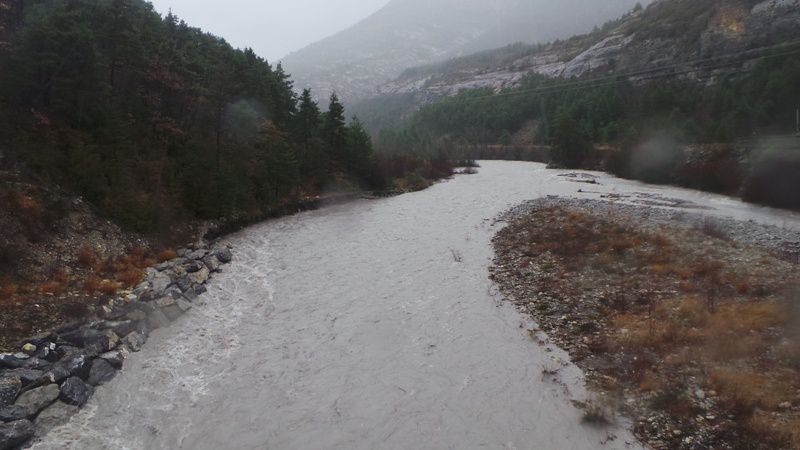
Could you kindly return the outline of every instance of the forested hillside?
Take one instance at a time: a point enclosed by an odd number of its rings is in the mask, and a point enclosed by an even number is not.
[[[240,216],[259,217],[263,212],[308,195],[315,195],[330,184],[381,187],[384,181],[373,158],[371,141],[357,121],[347,123],[342,105],[332,96],[327,112],[322,112],[307,90],[298,98],[287,73],[248,50],[236,50],[223,40],[191,27],[171,14],[163,18],[143,0],[38,0],[30,1],[2,0],[0,42],[0,161],[8,167],[20,164],[38,176],[61,184],[125,225],[141,231],[160,231],[179,221]]]

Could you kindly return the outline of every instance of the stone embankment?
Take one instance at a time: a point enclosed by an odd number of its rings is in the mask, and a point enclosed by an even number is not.
[[[152,330],[167,326],[192,308],[199,296],[206,292],[205,284],[221,267],[232,260],[231,250],[226,247],[212,247],[199,243],[192,248],[179,250],[176,258],[148,269],[145,281],[124,297],[116,298],[103,307],[103,320],[67,325],[48,333],[24,340],[17,354],[0,354],[0,450],[5,450],[18,448],[64,423],[88,401],[97,387],[113,379],[131,353],[140,351]]]

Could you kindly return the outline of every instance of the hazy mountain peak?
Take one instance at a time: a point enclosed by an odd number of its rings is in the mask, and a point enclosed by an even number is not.
[[[383,8],[354,26],[286,57],[283,62],[288,71],[293,74],[297,85],[310,86],[318,97],[325,97],[336,90],[344,100],[350,102],[374,96],[378,86],[396,77],[405,69],[516,42],[536,43],[566,37],[589,30],[607,20],[617,17],[636,5],[637,0],[562,0],[558,2],[547,0],[496,0],[489,2],[482,0],[392,0]]]

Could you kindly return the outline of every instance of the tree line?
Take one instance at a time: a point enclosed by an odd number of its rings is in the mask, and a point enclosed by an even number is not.
[[[257,217],[286,203],[318,194],[331,185],[383,189],[392,181],[384,174],[386,165],[374,155],[371,139],[357,120],[346,121],[343,105],[334,94],[323,112],[308,90],[297,96],[290,77],[279,64],[274,66],[248,49],[235,49],[222,39],[190,26],[171,13],[163,17],[143,0],[4,0],[0,38],[0,151],[7,163],[22,163],[28,169],[73,190],[115,220],[140,231],[158,231],[188,220],[244,216]]]

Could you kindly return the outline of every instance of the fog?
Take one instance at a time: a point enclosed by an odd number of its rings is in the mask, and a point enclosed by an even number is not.
[[[260,55],[271,61],[275,61],[290,53],[357,23],[386,4],[389,0],[265,0],[230,0],[226,2],[189,0],[151,0],[157,11],[165,14],[171,9],[177,16],[193,26],[223,37],[235,47],[251,47]]]

